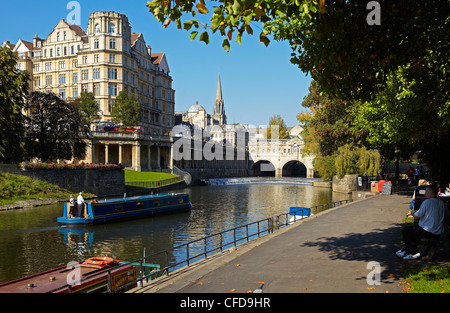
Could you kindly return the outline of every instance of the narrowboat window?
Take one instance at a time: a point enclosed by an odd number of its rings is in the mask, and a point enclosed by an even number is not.
[[[142,209],[143,208],[143,204],[140,202],[139,201],[136,205],[137,210],[138,209]]]
[[[182,198],[181,199],[180,197],[179,202],[181,205],[184,201],[184,199]]]
[[[116,205],[115,208],[116,211],[119,212],[123,210],[123,206],[121,205]]]
[[[155,201],[154,204],[155,208],[156,207],[160,206],[160,202],[159,201]]]

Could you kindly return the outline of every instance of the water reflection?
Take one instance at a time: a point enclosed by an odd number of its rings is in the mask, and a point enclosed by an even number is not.
[[[147,254],[154,253],[212,234],[280,214],[289,212],[289,207],[294,206],[309,207],[335,201],[348,199],[349,195],[332,193],[328,188],[317,188],[306,185],[274,184],[247,184],[237,185],[194,187],[178,191],[189,193],[193,206],[190,212],[122,222],[118,223],[85,227],[76,229],[57,226],[56,218],[62,214],[62,205],[12,211],[0,212],[0,283],[67,264],[72,261],[79,261],[94,256],[108,256],[130,262],[143,256],[144,248]],[[170,263],[179,262],[185,252],[181,251],[168,255]],[[146,262],[162,264],[165,260],[159,259]]]

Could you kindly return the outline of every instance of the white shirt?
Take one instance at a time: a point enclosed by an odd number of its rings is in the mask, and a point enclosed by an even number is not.
[[[82,196],[80,194],[77,198],[77,203],[79,204],[83,204],[84,202],[84,200]]]
[[[436,235],[441,235],[445,231],[444,227],[443,222],[446,217],[447,213],[447,208],[444,202],[436,198],[431,198],[423,201],[419,209],[415,214],[415,215],[420,218],[418,225],[426,231]]]

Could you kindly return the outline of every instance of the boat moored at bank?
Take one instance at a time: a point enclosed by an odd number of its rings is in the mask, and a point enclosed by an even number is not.
[[[81,212],[78,212],[77,205],[73,208],[74,212],[71,212],[69,203],[65,203],[63,216],[57,218],[57,222],[61,225],[66,225],[70,226],[92,224],[98,224],[119,221],[134,218],[171,213],[179,211],[188,210],[192,207],[188,194],[180,193],[167,193],[169,194],[150,195],[144,196],[128,197],[89,201],[84,204]]]
[[[124,292],[129,289],[136,287],[136,268],[133,264],[123,263],[110,257],[94,257],[81,262],[74,262],[67,265],[26,277],[9,282],[0,284],[0,293],[97,293],[104,292],[108,290],[120,290],[120,292]]]

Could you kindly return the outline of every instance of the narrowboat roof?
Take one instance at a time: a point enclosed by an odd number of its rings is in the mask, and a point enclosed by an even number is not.
[[[102,199],[98,199],[95,203],[103,204],[120,202],[133,201],[145,200],[156,199],[179,196],[184,196],[188,194],[176,193],[167,193],[165,194],[152,195],[138,196],[128,197],[118,198]]]

